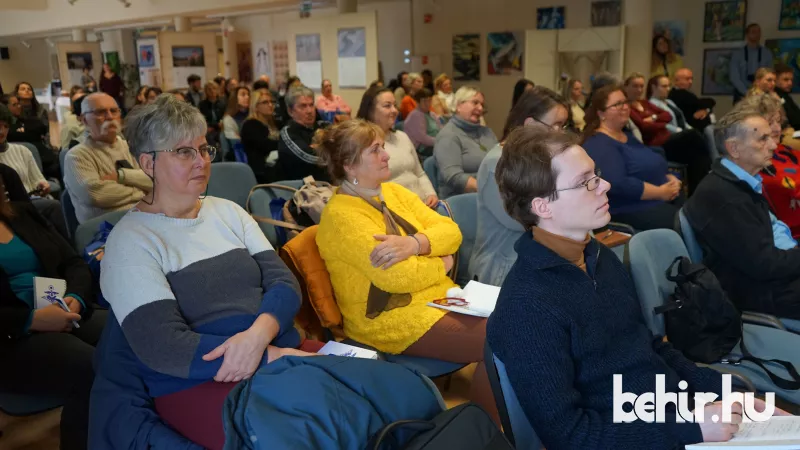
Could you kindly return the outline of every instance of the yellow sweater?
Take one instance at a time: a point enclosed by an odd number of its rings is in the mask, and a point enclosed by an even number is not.
[[[416,194],[397,184],[383,183],[382,192],[387,206],[414,226],[430,240],[431,254],[424,256],[414,256],[386,270],[372,266],[369,256],[378,242],[373,235],[385,234],[386,229],[382,214],[362,199],[344,194],[333,195],[323,211],[315,241],[329,271],[337,302],[343,316],[344,330],[348,337],[372,346],[382,351],[397,354],[401,353],[430,329],[447,312],[426,305],[432,300],[444,297],[449,288],[456,286],[446,275],[443,262],[439,257],[455,253],[463,240],[460,231],[454,222],[427,207]],[[372,320],[365,316],[370,283],[389,293],[412,293],[412,299],[409,305],[383,312]]]

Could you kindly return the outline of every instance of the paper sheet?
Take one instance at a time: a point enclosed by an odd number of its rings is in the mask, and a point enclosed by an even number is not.
[[[489,317],[495,308],[500,291],[500,287],[481,283],[473,280],[468,282],[463,291],[463,298],[468,302],[468,306],[439,305],[431,302],[427,305],[434,307],[454,312],[481,317]]]
[[[62,279],[58,279],[39,277],[34,277],[35,307],[37,310],[48,306],[63,299],[66,292],[66,281]]]
[[[768,449],[772,450],[785,449],[800,449],[800,416],[776,416],[764,422],[753,422],[741,424],[738,432],[729,442],[719,443],[705,443],[686,446],[686,450],[714,447],[730,447],[740,449]]]

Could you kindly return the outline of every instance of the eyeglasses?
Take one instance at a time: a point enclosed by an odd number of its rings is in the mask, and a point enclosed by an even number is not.
[[[573,187],[561,189],[556,189],[555,192],[559,192],[584,188],[591,192],[592,191],[597,189],[603,179],[601,178],[602,172],[599,170],[595,170],[595,175],[587,180]]]
[[[555,131],[562,131],[568,129],[568,124],[564,124],[560,126],[556,124],[549,124],[534,117],[532,117],[533,120]]]
[[[152,153],[157,153],[162,152],[175,154],[179,160],[186,162],[195,161],[199,152],[204,157],[208,156],[209,161],[213,161],[217,153],[217,149],[215,147],[206,145],[201,147],[199,150],[192,147],[181,147],[176,149],[162,150],[151,152]]]
[[[627,100],[625,100],[613,104],[606,107],[605,110],[609,110],[612,109],[617,110],[621,109],[626,105],[630,107],[631,101]]]
[[[121,114],[121,108],[110,108],[108,109],[102,108],[98,109],[86,111],[85,110],[84,114],[94,114],[100,116],[106,116],[110,113],[113,118]]]

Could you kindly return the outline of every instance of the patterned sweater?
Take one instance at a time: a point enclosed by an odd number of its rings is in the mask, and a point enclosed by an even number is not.
[[[7,143],[5,152],[2,148],[0,144],[0,163],[4,164],[14,169],[19,176],[25,188],[26,192],[32,192],[40,182],[46,181],[43,175],[39,169],[33,156],[30,150],[23,145]]]
[[[109,236],[101,266],[101,288],[121,326],[128,343],[142,364],[142,375],[153,397],[182,390],[212,379],[222,365],[223,358],[207,362],[202,357],[232,336],[249,328],[260,313],[271,313],[280,323],[280,332],[272,344],[281,347],[295,347],[300,344],[298,332],[293,328],[293,319],[300,305],[299,287],[293,275],[278,257],[255,222],[240,206],[226,200],[207,196],[196,219],[178,219],[134,210],[123,217]]]

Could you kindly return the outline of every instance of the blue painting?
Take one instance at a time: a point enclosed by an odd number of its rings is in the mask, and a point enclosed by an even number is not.
[[[775,64],[780,63],[786,64],[793,69],[795,82],[792,93],[800,93],[800,87],[796,81],[800,79],[800,38],[792,39],[770,39],[765,41],[765,47],[769,48],[773,54]]]
[[[564,16],[565,14],[565,7],[561,6],[562,7],[537,8],[537,29],[561,29],[565,28]]]
[[[704,58],[702,82],[702,95],[729,95],[733,94],[733,86],[730,80],[730,62],[733,48],[724,48],[716,49],[705,49]]]

